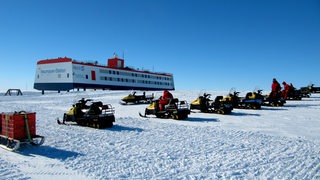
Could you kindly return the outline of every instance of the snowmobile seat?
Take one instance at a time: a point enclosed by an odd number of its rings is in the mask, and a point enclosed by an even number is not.
[[[102,105],[102,110],[105,110],[110,109],[109,105]]]
[[[221,102],[219,101],[224,98],[222,97],[224,96],[217,96],[215,99],[215,103]]]
[[[100,104],[93,103],[90,107],[87,113],[91,115],[96,115],[101,114],[102,111],[101,110],[98,105]]]
[[[89,106],[81,102],[79,102],[75,104],[75,108],[76,107],[80,109],[89,109]]]
[[[248,92],[246,95],[245,99],[250,99],[250,97],[253,97],[253,93],[252,92]]]
[[[104,104],[100,101],[96,102],[93,102],[93,104],[99,107],[102,107],[103,105]]]

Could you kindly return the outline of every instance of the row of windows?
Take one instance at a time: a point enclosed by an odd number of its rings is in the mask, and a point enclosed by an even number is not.
[[[60,74],[57,75],[58,78],[62,78],[62,75]],[[37,75],[37,79],[40,79],[40,75],[38,73]],[[68,79],[70,75],[68,74],[70,73],[67,73],[67,77]],[[86,77],[87,79],[89,78],[87,77]],[[87,75],[86,74],[86,76],[87,76]]]
[[[172,85],[172,83],[166,82],[153,81],[147,80],[139,80],[124,78],[120,78],[110,77],[102,76],[101,75],[100,80],[110,81],[123,82],[144,84],[148,84],[163,85],[167,86]],[[89,76],[87,75],[84,76],[86,77],[84,78],[89,79]],[[58,74],[58,78],[61,78],[61,74]],[[40,78],[39,73],[37,76],[38,80]],[[69,78],[69,73],[67,73],[67,78]],[[74,76],[74,73],[73,74]],[[169,81],[169,78],[168,79]]]
[[[100,80],[110,81],[123,82],[134,83],[151,84],[160,85],[164,85],[168,86],[172,84],[173,83],[163,82],[151,81],[141,80],[137,80],[124,78],[120,78],[108,77],[103,76],[99,78],[101,79]]]
[[[101,73],[108,74],[119,75],[135,77],[140,77],[144,78],[153,79],[164,80],[171,81],[171,78],[169,77],[163,77],[147,74],[149,75],[139,73],[127,72],[111,70],[101,69],[98,71]]]
[[[127,79],[121,78],[107,77],[102,76],[101,78],[100,76],[100,80],[111,81],[126,82],[136,83],[135,82],[135,80],[133,79]]]
[[[123,82],[131,83],[148,84],[152,84],[159,85],[172,86],[172,83],[166,82],[153,81],[143,80],[137,80],[133,79],[121,78],[109,77],[104,76],[100,77],[100,80],[108,81]],[[58,78],[61,78],[62,77],[61,74],[58,74]],[[89,76],[87,75],[84,76],[86,77],[84,78],[89,79]],[[67,78],[69,78],[69,73],[67,73]],[[37,76],[38,80],[40,77],[38,74]]]

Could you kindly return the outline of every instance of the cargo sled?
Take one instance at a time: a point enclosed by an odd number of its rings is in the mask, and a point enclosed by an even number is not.
[[[94,102],[93,103],[91,99],[85,99],[83,98],[76,103],[75,103],[71,109],[66,113],[64,113],[63,119],[62,123],[58,118],[56,123],[61,124],[69,125],[73,122],[74,122],[78,125],[82,126],[86,126],[96,128],[108,128],[113,126],[113,122],[115,122],[114,109],[111,105],[112,104],[104,104],[100,101]],[[87,102],[91,102],[91,104],[87,106]]]
[[[42,145],[44,142],[44,137],[36,134],[36,114],[35,112],[31,112],[19,111],[21,112],[6,113],[2,113],[1,115],[0,138],[0,146],[5,149],[10,151],[14,151],[18,150],[21,144],[30,144],[36,146]]]
[[[232,108],[247,109],[261,109],[262,101],[261,99],[253,98],[239,97],[239,93],[241,92],[238,92],[233,89],[229,91],[229,95],[222,99],[221,98],[221,102],[228,104],[228,103],[232,105],[234,107]]]
[[[191,110],[193,109],[200,110],[200,112],[207,113],[227,114],[229,114],[232,112],[233,108],[231,104],[223,103],[222,104],[220,100],[223,99],[223,96],[217,96],[214,101],[210,99],[211,94],[204,93],[202,96],[200,96],[195,100],[191,102],[190,108]]]
[[[160,110],[159,101],[160,100],[154,100],[145,110],[145,114],[143,115],[140,113],[138,114],[142,117],[147,117],[147,115],[154,115],[158,118],[170,118],[178,120],[183,120],[187,118],[190,113],[190,111],[188,103],[185,101],[180,101],[176,98],[174,98],[169,101],[169,104],[165,105],[163,110]]]
[[[148,103],[150,104],[154,98],[154,94],[150,95],[146,95],[144,91],[142,95],[137,95],[136,92],[132,92],[134,93],[130,93],[127,97],[126,95],[125,97],[121,99],[121,104],[125,105],[128,104],[144,104]]]

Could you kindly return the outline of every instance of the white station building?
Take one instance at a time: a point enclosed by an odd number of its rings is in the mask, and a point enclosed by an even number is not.
[[[45,91],[68,91],[74,89],[100,89],[107,90],[105,89],[114,90],[174,90],[174,82],[173,75],[169,73],[160,73],[140,70],[129,68],[124,66],[124,59],[121,59],[116,56],[108,60],[107,66],[99,65],[96,63],[79,62],[67,57],[61,58],[41,60],[37,62],[36,74],[34,84],[34,89],[41,90],[43,94]]]

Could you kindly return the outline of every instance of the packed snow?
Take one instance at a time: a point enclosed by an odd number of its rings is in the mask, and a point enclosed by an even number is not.
[[[130,93],[130,91],[88,91],[54,92],[47,92],[43,95],[39,92],[24,92],[23,96],[6,96],[0,94],[0,112],[26,111],[36,112],[37,134],[46,137],[44,144],[40,146],[23,145],[18,151],[12,152],[0,148],[0,179],[144,179],[288,179],[320,179],[320,94],[314,94],[309,98],[304,98],[300,101],[289,101],[282,107],[264,107],[260,110],[234,109],[230,115],[208,114],[193,111],[186,120],[160,119],[154,117],[142,118],[137,114],[144,111],[148,104],[134,105],[123,105],[119,103],[120,99]],[[80,98],[88,98],[114,105],[116,121],[112,128],[98,129],[73,125],[57,125],[56,118],[62,119],[63,114]],[[189,103],[199,95],[199,91],[171,91],[174,96]],[[219,95],[227,96],[228,92],[208,91],[213,97]],[[148,91],[146,95],[154,93],[157,98],[162,93]],[[239,95],[245,96],[244,92]]]

